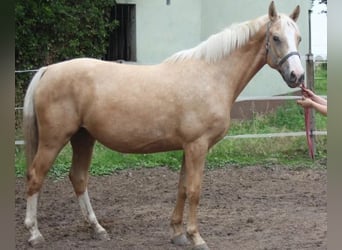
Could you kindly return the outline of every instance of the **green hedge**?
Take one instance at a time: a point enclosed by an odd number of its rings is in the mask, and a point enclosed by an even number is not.
[[[15,66],[16,70],[31,69],[36,69],[42,66],[69,59],[79,57],[88,57],[101,58],[105,55],[108,43],[108,37],[111,31],[118,25],[117,21],[110,21],[111,10],[115,4],[115,0],[76,0],[72,1],[64,0],[20,0],[15,2]],[[18,106],[22,106],[22,96],[32,75],[33,74],[16,74],[16,102]]]

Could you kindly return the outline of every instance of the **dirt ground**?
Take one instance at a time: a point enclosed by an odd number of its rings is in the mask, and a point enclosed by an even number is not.
[[[231,250],[310,249],[327,249],[327,170],[293,170],[280,166],[264,167],[258,166],[239,168],[228,166],[222,169],[206,170],[202,190],[199,212],[200,233],[211,249]],[[93,207],[99,221],[107,230],[111,238],[110,242],[92,239],[90,228],[85,224],[77,201],[68,178],[56,181],[50,179],[46,180],[40,197],[38,211],[38,224],[46,242],[35,249],[129,249],[174,250],[189,249],[189,247],[175,247],[170,242],[171,231],[169,221],[175,202],[178,178],[178,173],[163,167],[158,168],[120,171],[106,177],[90,177],[89,192]],[[23,225],[26,205],[25,194],[25,183],[23,178],[17,178],[16,183],[15,213],[16,217],[16,249],[31,249],[26,242],[30,235]]]

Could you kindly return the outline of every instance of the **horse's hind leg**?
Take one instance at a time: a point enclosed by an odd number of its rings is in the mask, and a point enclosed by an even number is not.
[[[29,167],[27,173],[27,207],[26,211],[25,224],[31,234],[29,241],[30,245],[35,245],[40,243],[44,241],[44,239],[40,232],[38,228],[37,217],[37,211],[38,195],[43,183],[43,181],[47,173],[61,148],[66,144],[62,143],[58,144],[59,143],[48,144],[40,143],[36,154],[31,165]]]
[[[88,170],[90,165],[94,143],[95,141],[93,138],[85,129],[81,128],[71,139],[71,143],[73,151],[72,166],[70,172],[69,177],[71,181],[78,199],[81,209],[82,213],[87,221],[92,227],[96,238],[105,239],[110,239],[106,231],[99,223],[92,208],[88,194],[87,187],[89,176]]]

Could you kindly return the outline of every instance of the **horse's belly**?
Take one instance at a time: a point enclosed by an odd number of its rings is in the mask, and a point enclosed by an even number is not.
[[[84,126],[95,139],[107,147],[113,150],[124,153],[150,153],[168,151],[181,149],[183,139],[171,128],[166,126],[162,127],[155,124],[144,123],[136,121],[132,121],[131,123],[125,122],[126,123],[114,124],[104,122],[95,126],[88,126],[85,124]]]
[[[142,138],[138,139],[138,138],[131,139],[128,134],[126,138],[124,138],[115,136],[111,137],[103,138],[96,138],[100,143],[113,150],[123,153],[152,153],[169,151],[182,149],[181,144],[175,142],[169,139],[160,139]]]

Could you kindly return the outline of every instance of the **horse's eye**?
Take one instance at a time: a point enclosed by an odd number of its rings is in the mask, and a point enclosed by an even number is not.
[[[299,44],[302,40],[302,37],[300,35],[298,38],[298,39]]]
[[[273,40],[276,42],[280,42],[280,40],[279,36],[273,36]]]

